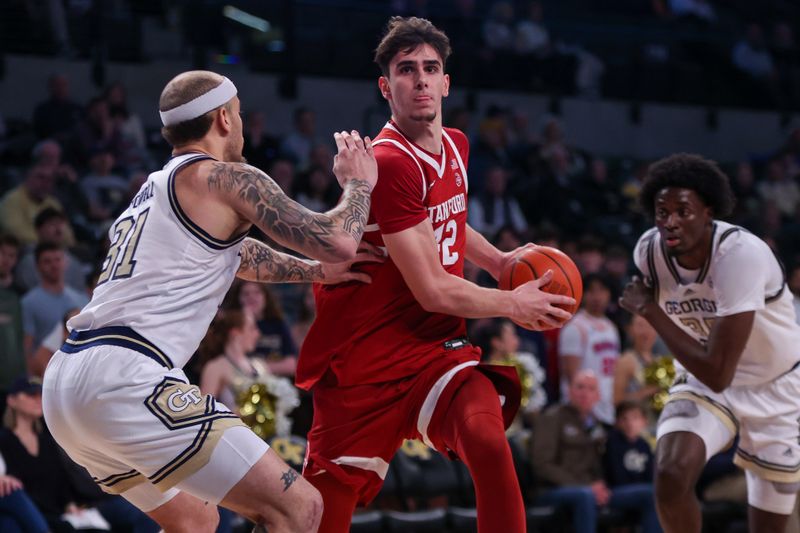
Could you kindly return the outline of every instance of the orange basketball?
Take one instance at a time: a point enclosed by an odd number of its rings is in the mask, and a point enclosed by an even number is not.
[[[549,270],[553,271],[552,281],[541,289],[553,294],[570,296],[576,300],[575,306],[564,306],[563,308],[571,313],[575,313],[580,305],[583,290],[581,273],[570,257],[561,251],[551,247],[540,246],[521,253],[509,262],[501,274],[499,282],[499,288],[505,290],[511,290],[524,283],[539,278]]]

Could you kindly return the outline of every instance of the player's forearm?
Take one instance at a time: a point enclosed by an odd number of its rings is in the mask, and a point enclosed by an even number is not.
[[[241,261],[236,277],[250,281],[270,283],[287,282],[301,283],[322,281],[324,277],[322,267],[319,262],[299,258],[275,250],[263,243],[247,237],[240,251]]]
[[[497,280],[499,279],[502,262],[503,254],[480,233],[467,225],[466,246],[466,259],[473,263],[490,274]]]
[[[355,255],[367,223],[370,207],[372,186],[364,180],[351,180],[345,186],[341,201],[335,208],[326,213],[332,220],[339,233],[340,248],[346,251],[345,255],[338,260],[349,260]]]
[[[647,319],[666,344],[677,360],[694,376],[713,390],[723,389],[726,384],[721,382],[724,368],[721,357],[711,357],[706,347],[686,333],[669,318],[655,303],[646,306],[642,311],[642,316]]]
[[[512,308],[515,304],[511,296],[511,292],[480,287],[460,277],[443,273],[441,279],[428,288],[424,297],[418,299],[426,310],[466,318],[488,318],[509,316]]]

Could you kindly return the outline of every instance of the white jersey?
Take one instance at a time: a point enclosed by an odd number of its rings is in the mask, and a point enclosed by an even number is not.
[[[639,269],[653,284],[658,304],[673,322],[698,341],[705,345],[715,318],[750,311],[756,311],[752,330],[740,360],[731,386],[752,385],[767,382],[789,371],[800,359],[800,326],[795,324],[791,292],[787,289],[782,266],[766,243],[743,228],[720,221],[714,221],[710,258],[702,268],[692,271],[681,268],[675,259],[667,255],[666,249],[656,228],[643,233],[634,251],[634,261]]]
[[[196,350],[234,278],[240,263],[239,251],[245,234],[224,242],[213,238],[190,220],[179,205],[175,192],[174,176],[181,167],[210,157],[204,154],[187,154],[172,158],[162,170],[152,173],[127,208],[109,229],[110,249],[91,301],[80,313],[67,323],[72,333],[64,348],[101,344],[114,344],[139,350],[168,367],[183,367]]]
[[[613,398],[613,386],[615,366],[620,355],[620,341],[618,329],[608,317],[596,317],[581,309],[574,316],[560,331],[558,341],[558,354],[581,357],[581,370],[592,370],[597,376],[600,395],[600,400],[593,410],[596,417],[606,423],[613,424],[615,417],[615,410]],[[566,380],[562,380],[561,387],[562,398],[567,399],[569,386]]]

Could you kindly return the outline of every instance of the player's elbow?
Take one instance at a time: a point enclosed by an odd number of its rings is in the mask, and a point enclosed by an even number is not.
[[[447,304],[447,301],[434,291],[428,288],[424,288],[413,291],[417,301],[426,312],[433,313],[449,313],[450,309]]]

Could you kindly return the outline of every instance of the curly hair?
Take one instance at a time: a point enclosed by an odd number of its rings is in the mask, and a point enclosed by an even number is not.
[[[729,215],[733,210],[735,199],[728,176],[721,170],[717,163],[696,154],[680,153],[671,155],[652,164],[649,169],[639,196],[639,203],[646,213],[653,217],[655,210],[655,198],[658,192],[669,187],[690,189],[696,192],[706,206],[710,207],[714,217],[723,218]]]

